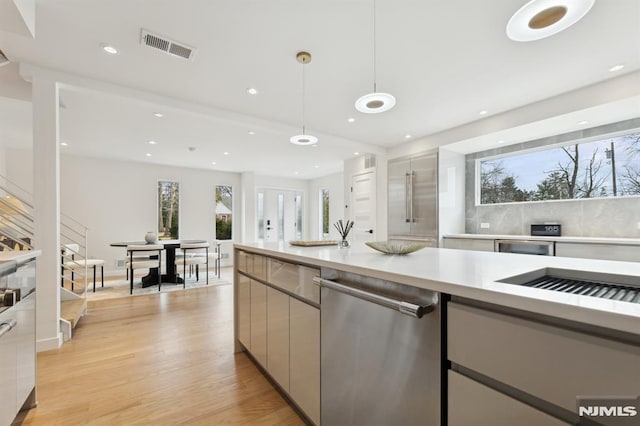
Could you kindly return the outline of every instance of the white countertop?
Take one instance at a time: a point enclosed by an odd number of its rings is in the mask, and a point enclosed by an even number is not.
[[[637,277],[640,286],[640,263],[502,253],[485,252],[451,249],[427,248],[405,256],[390,256],[377,252],[361,243],[353,244],[351,248],[340,249],[336,246],[310,247],[297,247],[284,243],[236,243],[235,247],[300,263],[332,268],[459,296],[565,319],[614,329],[640,335],[640,304],[589,297],[496,282],[505,278],[547,267],[625,275]]]
[[[488,239],[492,240],[499,239],[528,240],[551,241],[571,243],[598,244],[640,245],[640,239],[634,238],[621,238],[599,237],[584,237],[562,236],[558,237],[554,236],[541,236],[519,235],[503,235],[481,234],[447,234],[442,236],[445,238],[472,239]]]

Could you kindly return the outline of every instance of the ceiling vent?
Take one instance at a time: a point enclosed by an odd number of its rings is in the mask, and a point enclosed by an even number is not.
[[[10,62],[2,50],[0,50],[0,66],[2,66],[7,64]]]
[[[142,29],[141,32],[141,38],[140,40],[141,44],[164,52],[170,55],[189,60],[193,60],[195,53],[195,48],[189,46],[183,43],[177,42],[166,37],[149,32],[148,30]]]
[[[376,167],[376,158],[374,154],[366,154],[364,157],[365,168],[369,168]]]

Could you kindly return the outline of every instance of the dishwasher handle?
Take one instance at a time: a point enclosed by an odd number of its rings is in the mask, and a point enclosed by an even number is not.
[[[386,297],[351,287],[329,280],[316,276],[313,281],[323,287],[353,296],[397,311],[403,314],[417,318],[421,318],[435,309],[435,304],[419,305]]]
[[[15,319],[8,319],[10,320],[6,320],[1,323],[0,324],[0,337],[3,337],[2,336],[10,331],[16,326],[17,322]]]

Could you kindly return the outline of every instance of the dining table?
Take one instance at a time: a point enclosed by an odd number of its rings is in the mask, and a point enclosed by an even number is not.
[[[165,270],[165,274],[161,274],[158,268],[150,268],[149,272],[146,276],[142,277],[142,288],[159,284],[159,279],[163,283],[178,283],[182,284],[184,282],[183,277],[178,276],[175,263],[175,258],[176,250],[183,243],[205,243],[207,240],[159,240],[149,244],[145,241],[123,241],[111,243],[110,246],[115,247],[126,247],[130,245],[154,245],[159,244],[163,246],[166,253]],[[150,256],[153,258],[157,258],[157,256]]]

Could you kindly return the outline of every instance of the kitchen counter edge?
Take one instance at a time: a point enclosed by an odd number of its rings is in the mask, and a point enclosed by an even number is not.
[[[234,248],[308,265],[336,269],[489,303],[625,332],[640,336],[640,304],[615,301],[533,288],[499,282],[501,279],[548,267],[594,272],[635,276],[640,281],[640,263],[584,259],[563,258],[436,248],[427,248],[407,256],[388,256],[373,251],[362,244],[356,244],[346,250],[335,247],[298,247],[275,243],[235,243]]]

